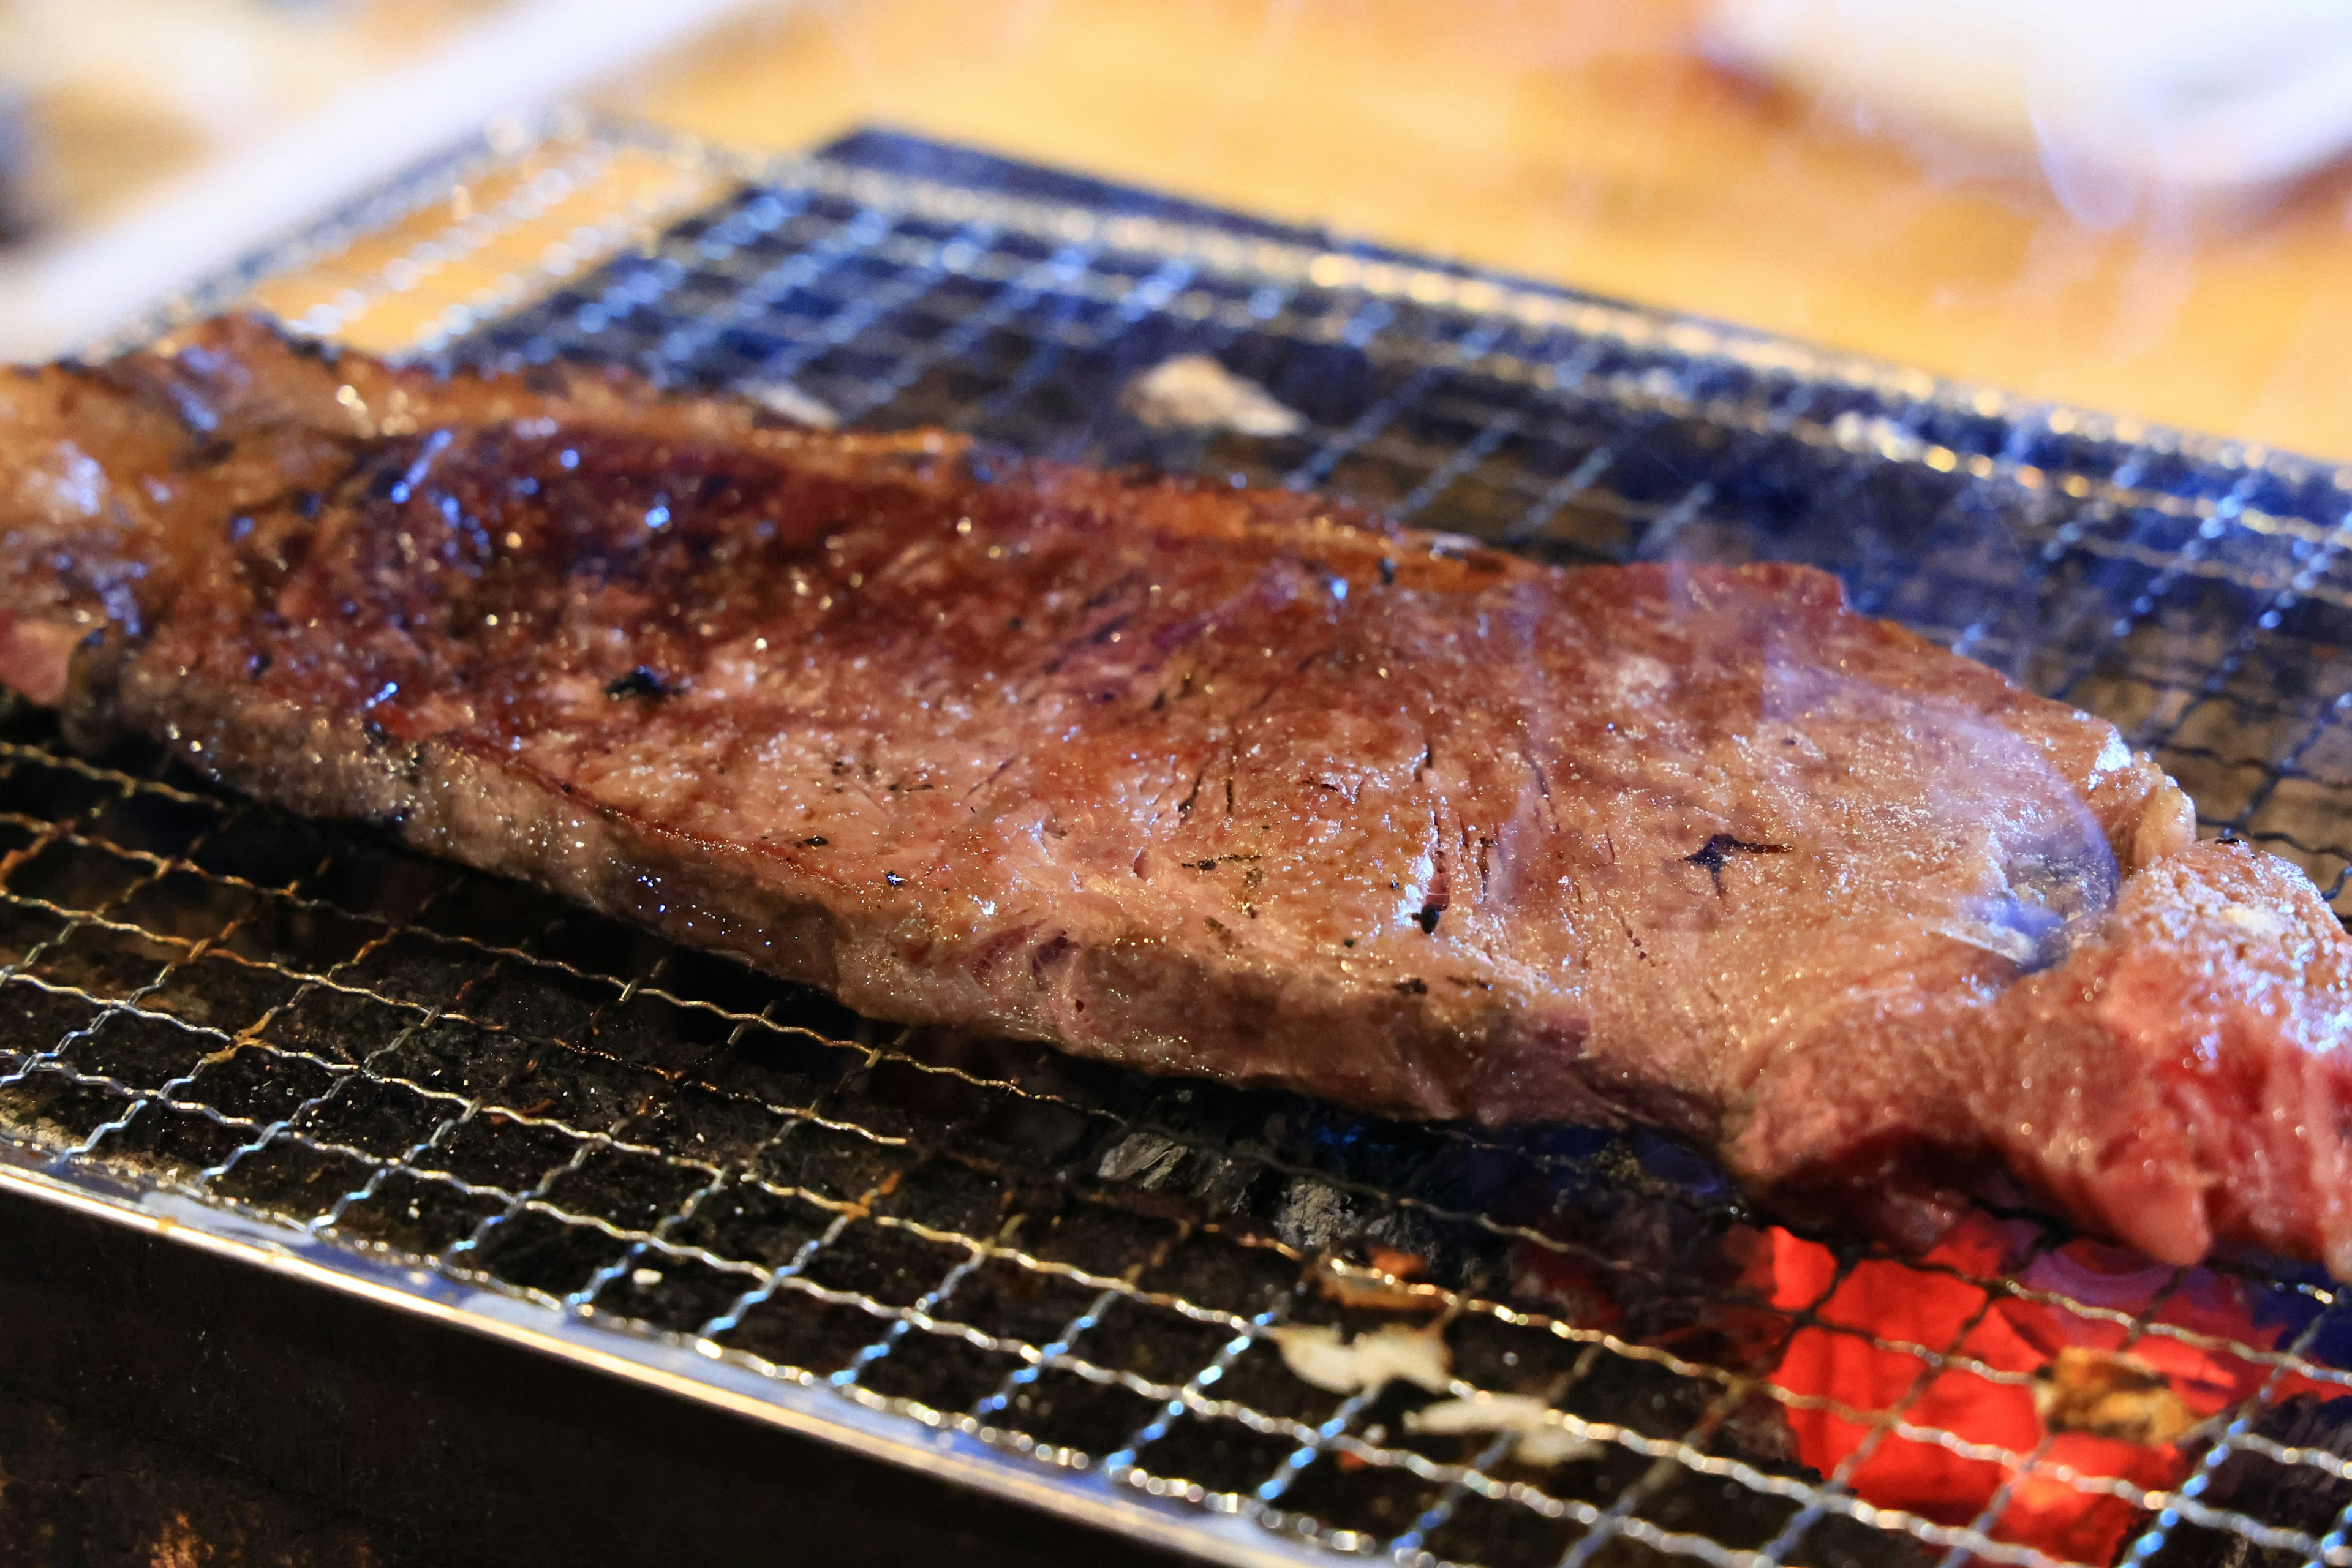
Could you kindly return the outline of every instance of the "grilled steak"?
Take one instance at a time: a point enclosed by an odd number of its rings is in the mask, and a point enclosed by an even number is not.
[[[2352,945],[2301,872],[2244,847],[2195,843],[2189,803],[2108,726],[1844,605],[1832,578],[1796,566],[1554,570],[1305,499],[1017,464],[988,475],[945,437],[816,436],[728,401],[670,400],[591,373],[436,380],[226,320],[191,330],[172,351],[0,378],[0,679],[65,711],[70,734],[147,733],[215,776],[299,811],[389,822],[415,846],[547,887],[898,1019],[1008,1032],[1150,1069],[1286,1086],[1377,1111],[1489,1121],[1638,1120],[1715,1152],[1752,1191],[1915,1240],[1932,1235],[1961,1187],[1997,1163],[2073,1217],[2177,1262],[2232,1238],[2352,1267],[2347,1072]]]

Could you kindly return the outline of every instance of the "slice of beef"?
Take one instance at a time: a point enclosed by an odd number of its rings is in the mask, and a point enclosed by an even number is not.
[[[0,381],[0,679],[65,710],[72,733],[140,731],[235,785],[305,812],[388,821],[421,847],[519,877],[836,994],[876,1016],[1011,1032],[1153,1070],[1287,1086],[1381,1112],[1488,1121],[1640,1120],[1714,1151],[1755,1192],[1917,1240],[1995,1161],[2074,1218],[2181,1262],[2230,1237],[2352,1267],[2347,1160],[2352,944],[2300,872],[2245,847],[2195,844],[2189,802],[2109,727],[1843,605],[1833,579],[1797,566],[1556,569],[1381,523],[1322,501],[1029,465],[983,473],[946,437],[816,436],[727,401],[669,400],[594,374],[436,380],[226,320],[192,329],[168,351]]]

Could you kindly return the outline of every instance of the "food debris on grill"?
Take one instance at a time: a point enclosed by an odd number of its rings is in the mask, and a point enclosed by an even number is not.
[[[556,370],[525,380],[395,369],[231,320],[193,327],[165,350],[14,376],[0,404],[0,675],[91,745],[125,731],[163,742],[179,762],[307,814],[387,822],[415,846],[541,885],[697,946],[823,986],[866,1015],[1038,1038],[1142,1068],[1287,1087],[1381,1112],[1507,1121],[1645,1122],[1715,1153],[1752,1193],[1924,1243],[1957,1211],[1958,1189],[1997,1164],[2074,1218],[2179,1263],[2235,1239],[2352,1268],[2352,1213],[2332,1200],[2352,1140],[2339,1045],[2352,1013],[2352,944],[2303,873],[2243,844],[2195,844],[2188,798],[2111,727],[1846,605],[1835,580],[1799,565],[1651,564],[1565,572],[1299,496],[962,458],[950,437],[815,434],[735,400],[664,399],[624,376]],[[400,939],[368,961],[421,996],[443,984],[428,946]]]
[[[2036,1374],[2032,1391],[2035,1411],[2050,1433],[2076,1432],[2153,1447],[2175,1443],[2195,1430],[2204,1420],[2174,1390],[2161,1372],[2128,1353],[2068,1346]]]
[[[1254,382],[1234,374],[1211,355],[1195,353],[1174,356],[1129,380],[1120,395],[1121,405],[1139,422],[1153,427],[1202,430],[1225,429],[1249,437],[1276,438],[1295,435],[1304,428],[1305,420]]]
[[[1444,1310],[1449,1297],[1441,1288],[1417,1279],[1426,1268],[1422,1258],[1387,1247],[1370,1247],[1369,1266],[1358,1266],[1337,1257],[1323,1258],[1314,1277],[1317,1289],[1325,1298],[1349,1307],[1375,1310],[1436,1311]]]
[[[1314,1387],[1336,1394],[1376,1393],[1395,1380],[1434,1393],[1444,1393],[1450,1385],[1450,1354],[1440,1329],[1391,1322],[1349,1340],[1337,1325],[1280,1325],[1268,1331],[1291,1373]]]
[[[1570,1426],[1559,1413],[1542,1400],[1529,1395],[1483,1393],[1439,1401],[1405,1414],[1402,1426],[1408,1433],[1423,1436],[1515,1434],[1509,1456],[1522,1465],[1543,1468],[1601,1457],[1604,1446]]]

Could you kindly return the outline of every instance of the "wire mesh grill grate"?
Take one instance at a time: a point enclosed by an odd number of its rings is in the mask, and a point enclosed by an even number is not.
[[[1029,1047],[898,1029],[544,898],[221,795],[140,746],[75,758],[39,713],[0,714],[0,1123],[26,1170],[275,1227],[336,1268],[384,1258],[488,1289],[625,1360],[666,1345],[808,1409],[952,1435],[988,1462],[1165,1521],[1201,1551],[1331,1549],[1458,1564],[2307,1563],[2352,1562],[2352,1334],[2324,1277],[2245,1263],[2157,1270],[2021,1213],[1982,1214],[1924,1262],[1787,1231],[1747,1211],[1705,1163],[1645,1136],[1560,1128],[1513,1136],[1366,1121],[1305,1100],[1134,1076]],[[2298,859],[2348,909],[2352,632],[2344,549],[2352,473],[1927,383],[1922,378],[881,134],[766,167],[623,129],[557,125],[545,138],[457,154],[198,292],[183,310],[253,296],[320,331],[508,369],[587,356],[870,426],[950,425],[1019,451],[1327,488],[1555,560],[1795,557],[1840,571],[1856,600],[2120,722],[2230,830]],[[1210,353],[1303,417],[1295,436],[1153,430],[1121,404],[1133,376],[1180,353]],[[2067,1350],[2161,1371],[2194,1425],[2154,1447],[2037,1415]],[[1420,1347],[1422,1378],[1335,1393],[1291,1368],[1331,1331]]]

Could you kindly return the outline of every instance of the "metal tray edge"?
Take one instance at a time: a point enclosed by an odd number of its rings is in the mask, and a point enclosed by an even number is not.
[[[1091,1472],[1040,1469],[1036,1462],[955,1430],[934,1431],[929,1442],[908,1436],[908,1417],[872,1410],[835,1394],[779,1379],[688,1345],[603,1324],[497,1289],[473,1286],[436,1271],[333,1246],[302,1229],[164,1190],[141,1190],[86,1172],[63,1174],[37,1152],[0,1142],[0,1190],[279,1274],[719,1409],[1146,1543],[1215,1562],[1276,1568],[1331,1563],[1330,1549],[1270,1531],[1249,1518],[1155,1499]]]

